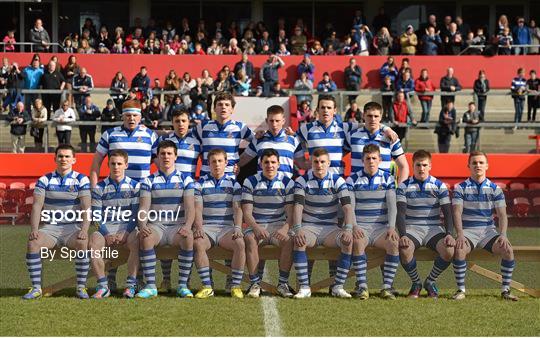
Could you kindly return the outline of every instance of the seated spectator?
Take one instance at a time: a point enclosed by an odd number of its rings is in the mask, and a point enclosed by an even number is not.
[[[438,149],[439,153],[448,153],[450,148],[451,141],[452,135],[456,134],[457,128],[456,112],[453,101],[446,101],[440,113],[438,123],[435,129],[435,132],[438,136]]]
[[[229,46],[224,49],[223,54],[227,54],[234,55],[242,54],[242,50],[238,47],[238,43],[237,39],[233,38],[232,37],[229,41]]]
[[[484,47],[479,47],[481,46],[485,46],[486,42],[486,38],[483,33],[483,29],[482,28],[478,28],[476,37],[474,36],[472,32],[469,32],[466,42],[467,47],[469,47],[466,54],[469,55],[480,55],[484,52]]]
[[[332,48],[334,51],[338,49],[340,44],[340,40],[336,37],[336,31],[334,30],[333,29],[331,33],[323,42],[323,46],[325,50],[328,50],[332,45]]]
[[[160,42],[157,40],[150,38],[145,42],[144,54],[161,54]]]
[[[201,105],[196,105],[192,113],[191,114],[191,119],[194,123],[198,124],[202,124],[202,122],[210,120],[207,113],[203,111],[203,106]]]
[[[382,66],[380,70],[380,74],[381,80],[385,80],[383,79],[388,76],[394,84],[398,76],[398,72],[397,67],[392,56],[387,57],[387,62],[385,62]]]
[[[375,37],[374,36],[373,42],[373,46],[375,49],[377,55],[388,55],[390,47],[393,43],[393,39],[388,30],[388,28],[383,26],[383,28],[382,26]]]
[[[210,46],[208,47],[206,52],[208,56],[209,55],[222,55],[223,53],[222,47],[218,45],[218,41],[216,39],[212,39],[211,42]]]
[[[530,78],[526,81],[528,97],[527,98],[527,108],[528,106],[527,115],[527,122],[536,122],[536,114],[537,110],[540,106],[540,94],[539,89],[540,81],[535,70],[530,70]]]
[[[393,93],[395,92],[394,84],[390,76],[386,76],[383,81],[383,83],[381,87],[382,101],[383,112],[382,121],[390,121],[393,115],[392,106]]]
[[[249,96],[250,92],[251,84],[251,79],[250,79],[246,76],[246,72],[242,69],[239,69],[235,78],[234,75],[231,79],[231,85],[232,83],[233,91],[234,95],[241,96]]]
[[[421,122],[429,122],[429,117],[432,105],[433,95],[421,95],[425,92],[432,92],[436,90],[435,86],[429,77],[427,69],[422,69],[420,76],[415,82],[415,86],[414,91],[418,94],[418,98],[420,102],[422,110]]]
[[[486,77],[485,70],[480,70],[478,74],[478,78],[474,82],[473,88],[478,106],[478,109],[480,113],[480,120],[481,122],[485,121],[485,110],[487,99],[487,94],[490,90],[489,81]]]
[[[206,55],[206,53],[203,49],[202,44],[200,42],[196,42],[194,45],[194,47],[195,49],[193,54],[198,55]]]
[[[116,54],[127,54],[128,52],[126,47],[124,46],[123,41],[121,37],[119,37],[115,40],[115,44],[114,44],[111,49],[111,53]]]
[[[312,111],[310,107],[310,102],[311,101],[303,100],[298,107],[296,113],[296,117],[299,123],[308,123],[313,121]]]
[[[218,73],[217,80],[213,82],[215,92],[222,92],[220,91],[228,92],[232,92],[232,88],[228,77],[226,71],[222,70]]]
[[[333,92],[337,90],[337,86],[335,82],[331,79],[330,75],[328,72],[324,72],[323,75],[323,79],[318,83],[317,87],[317,91],[321,93],[324,93]]]
[[[277,49],[276,55],[281,56],[290,56],[291,54],[287,49],[287,47],[285,43],[280,43],[279,46],[278,51]]]
[[[294,85],[294,90],[299,91],[307,91],[311,92],[313,89],[313,82],[308,78],[308,74],[304,72],[300,74],[300,79],[296,80],[295,84]],[[297,101],[297,102],[308,101],[310,104],[312,100],[312,95],[308,94],[298,94],[300,95],[296,95]]]
[[[518,17],[517,21],[517,25],[513,27],[512,32],[514,43],[515,46],[524,45],[529,45],[532,43],[531,34],[531,30],[527,26],[523,17]],[[528,51],[528,47],[515,47],[515,55],[526,55]]]
[[[141,66],[139,71],[134,77],[131,82],[131,88],[137,92],[137,98],[141,101],[149,97],[149,93],[151,81],[147,73],[147,69],[145,66]]]
[[[270,97],[287,97],[289,96],[287,92],[281,88],[281,84],[278,82],[276,82],[271,89],[269,96]]]
[[[62,44],[62,52],[65,53],[72,54],[76,52],[76,49],[74,48],[72,40],[70,36],[69,36],[65,38]]]
[[[209,92],[210,86],[203,82],[203,78],[197,78],[195,81],[195,85],[190,91],[190,95],[189,95],[191,103],[191,107],[198,105],[202,106],[204,110],[208,110],[206,104],[209,98]]]
[[[348,110],[346,111],[345,116],[345,121],[353,123],[358,122],[362,120],[362,112],[358,106],[357,102],[356,101],[352,101]]]
[[[10,111],[6,119],[10,124],[10,129],[12,148],[12,153],[25,153],[25,139],[27,131],[27,122],[31,120],[31,118],[29,114],[26,110],[23,102],[18,102],[15,107],[15,108]]]
[[[473,151],[478,150],[478,143],[480,127],[475,126],[480,122],[480,112],[476,108],[475,102],[470,102],[468,105],[468,110],[463,114],[462,121],[468,125],[465,127],[464,140],[464,146],[463,153],[469,154]]]
[[[172,113],[177,110],[183,110],[187,109],[185,105],[183,104],[182,99],[180,95],[175,95],[173,99],[164,109],[164,119],[171,121],[172,117]]]
[[[255,50],[259,52],[263,51],[263,46],[267,46],[266,50],[269,50],[271,54],[275,51],[274,41],[270,39],[268,31],[267,32],[266,30],[262,32],[262,34],[261,38],[256,41],[256,43]]]
[[[298,77],[300,77],[302,73],[306,73],[308,78],[310,81],[314,81],[314,75],[315,67],[309,54],[305,54],[303,60],[299,63],[297,67],[297,71]]]
[[[163,109],[159,103],[159,101],[155,102],[156,100],[152,99],[152,103],[149,105],[146,104],[146,101],[143,101],[145,105],[142,105],[142,111],[143,123],[146,127],[150,129],[155,130],[159,129],[159,125],[163,120]]]
[[[120,122],[121,120],[121,116],[117,108],[115,107],[113,99],[109,99],[106,101],[106,105],[103,109],[101,113],[101,121],[104,122]],[[102,134],[106,131],[115,127],[114,125],[102,125],[101,130],[101,134]]]
[[[297,26],[296,26],[294,30],[294,34],[290,39],[291,49],[291,53],[294,55],[302,55],[306,53],[307,49],[307,39],[306,35],[303,34],[302,29],[301,27]]]
[[[333,45],[329,45],[328,49],[325,51],[324,55],[327,56],[333,56],[338,55],[336,50],[334,49]]]
[[[136,40],[137,40],[139,44],[144,45],[145,40],[143,36],[142,29],[143,28],[137,27],[133,32],[133,33],[128,35],[125,40],[126,46],[130,47],[134,42]]]
[[[72,122],[76,121],[76,115],[74,110],[70,106],[69,101],[65,100],[62,104],[61,108],[56,111],[55,112],[52,118],[53,121],[56,122],[56,132],[58,140],[58,144],[70,144],[72,128],[71,123]]]
[[[250,47],[254,47],[255,48],[257,41],[254,36],[253,31],[250,29],[246,29],[244,32],[242,40],[240,41],[240,45],[242,50],[245,51]]]
[[[102,26],[100,29],[100,32],[98,37],[96,41],[97,45],[102,44],[109,50],[112,48],[113,44],[112,40],[110,39],[108,34],[109,34],[106,26]]]
[[[253,64],[249,59],[247,54],[242,54],[242,56],[241,60],[236,63],[233,69],[234,74],[238,74],[239,69],[240,70],[244,70],[246,76],[250,81],[254,79],[254,69]]]
[[[3,39],[2,42],[5,44],[3,50],[5,52],[15,52],[15,45],[16,41],[15,36],[15,30],[8,30],[7,34],[6,35]]]
[[[324,55],[324,49],[321,44],[320,41],[316,40],[315,40],[312,46],[312,47],[309,48],[309,51],[308,51],[310,55]]]
[[[440,37],[439,32],[435,33],[435,27],[429,26],[424,33],[426,33],[422,38],[422,46],[424,55],[438,55],[438,51],[442,44],[442,41]]]
[[[460,84],[458,79],[454,77],[454,70],[451,66],[447,69],[447,73],[445,77],[441,78],[440,83],[440,88],[441,92],[449,92],[454,93],[461,90],[462,88]],[[455,102],[455,96],[441,95],[441,106],[445,106],[448,101]]]
[[[400,36],[401,52],[402,55],[415,55],[416,53],[416,47],[418,44],[418,40],[416,34],[414,33],[414,29],[412,25],[408,25],[405,32]]]
[[[106,44],[100,43],[99,43],[97,51],[97,53],[102,54],[110,54],[110,50],[104,45]]]
[[[504,27],[502,34],[497,37],[498,39],[498,54],[501,55],[511,55],[512,53],[513,38],[508,27]]]
[[[95,136],[96,132],[96,125],[80,125],[79,128],[80,132],[81,146],[81,151],[86,153],[87,152],[95,152],[96,144]],[[78,107],[78,113],[80,121],[94,122],[98,120],[101,116],[99,108],[92,102],[91,96],[87,96],[82,106]],[[90,147],[88,150],[88,144],[87,139],[90,143]]]
[[[79,48],[77,49],[77,53],[82,54],[93,54],[95,53],[95,49],[91,47],[88,40],[84,38],[81,41]]]
[[[358,50],[358,44],[352,41],[352,39],[350,35],[346,35],[344,39],[344,42],[339,51],[338,54],[343,55],[356,55],[356,54]]]

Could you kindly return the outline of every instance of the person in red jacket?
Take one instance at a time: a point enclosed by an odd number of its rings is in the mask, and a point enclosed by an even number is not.
[[[392,128],[397,134],[403,145],[408,129],[407,125],[410,121],[413,125],[417,124],[409,107],[405,98],[405,94],[402,90],[396,93],[396,98],[393,104],[393,122],[398,124]]]
[[[428,76],[428,72],[427,69],[422,69],[419,78],[415,82],[415,91],[418,93],[418,97],[422,108],[421,122],[429,122],[429,116],[432,104],[433,96],[431,95],[421,95],[422,93],[435,91],[436,87]]]

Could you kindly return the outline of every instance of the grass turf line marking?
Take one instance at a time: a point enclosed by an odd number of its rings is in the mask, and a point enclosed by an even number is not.
[[[268,337],[284,336],[282,330],[281,326],[281,322],[275,299],[274,297],[262,296],[261,299],[261,304],[263,312],[263,318],[264,322],[265,334]],[[266,265],[264,269],[263,279],[267,279],[268,266]]]

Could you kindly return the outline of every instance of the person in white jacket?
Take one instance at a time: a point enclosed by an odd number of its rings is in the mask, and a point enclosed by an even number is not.
[[[70,106],[67,100],[62,103],[62,107],[55,111],[53,119],[56,123],[56,131],[58,140],[58,144],[70,144],[70,141],[72,129],[71,122],[76,121],[76,114],[74,110]]]

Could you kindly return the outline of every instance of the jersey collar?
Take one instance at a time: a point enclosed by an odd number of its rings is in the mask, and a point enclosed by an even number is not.
[[[53,178],[54,177],[60,178],[61,185],[64,185],[67,179],[71,177],[73,173],[73,170],[70,171],[63,176],[62,176],[55,170],[53,174]]]
[[[427,180],[421,181],[417,179],[413,176],[412,177],[413,182],[417,184],[422,192],[425,188],[425,184],[430,181],[431,181],[431,175],[430,175],[425,179]]]
[[[171,174],[167,176],[165,173],[160,170],[158,170],[159,174],[160,175],[164,177],[166,182],[169,182],[172,177],[178,174],[177,170],[175,168],[174,170]]]

